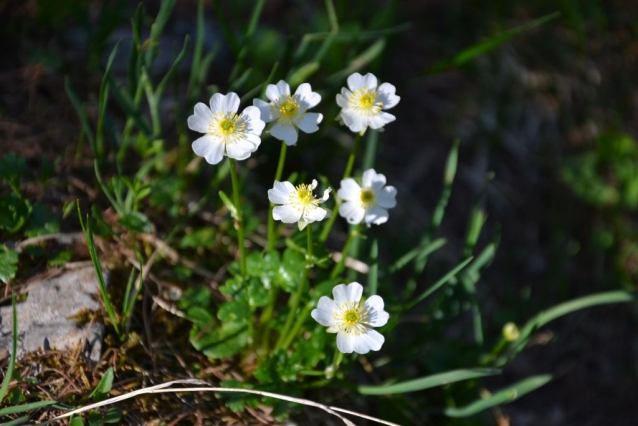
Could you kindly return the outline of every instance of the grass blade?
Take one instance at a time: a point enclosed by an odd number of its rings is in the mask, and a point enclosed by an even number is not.
[[[416,258],[420,256],[425,257],[443,247],[448,241],[442,237],[431,242],[427,241],[422,241],[421,244],[399,258],[395,262],[390,268],[390,272],[395,272],[401,269],[406,266],[409,262]]]
[[[177,68],[186,56],[190,42],[190,36],[186,34],[184,41],[182,49],[169,69],[157,87],[154,94],[154,101],[159,103],[164,90],[170,79],[177,69]]]
[[[444,59],[438,62],[424,71],[423,75],[428,75],[436,73],[461,66],[479,56],[489,52],[507,41],[523,32],[530,30],[559,17],[561,12],[556,11],[530,22],[507,30],[497,34],[487,40],[475,44],[463,50],[451,58]]]
[[[408,304],[406,309],[409,309],[414,306],[418,303],[423,300],[437,290],[442,286],[447,283],[459,273],[468,263],[472,261],[472,256],[462,262],[450,271],[424,292],[421,295],[414,299]]]
[[[370,256],[368,276],[368,294],[373,295],[377,294],[378,288],[378,243],[376,239],[374,239],[370,251]]]
[[[0,416],[15,414],[21,413],[34,410],[55,404],[57,404],[57,401],[38,401],[36,402],[13,406],[0,409]]]
[[[9,363],[4,379],[0,388],[0,402],[2,402],[7,394],[9,385],[12,378],[13,373],[16,359],[17,351],[17,342],[18,338],[17,325],[17,318],[16,297],[15,292],[12,292],[12,346]]]
[[[336,83],[344,79],[351,74],[369,66],[371,62],[381,55],[385,48],[386,44],[385,38],[381,38],[374,43],[359,55],[353,59],[347,67],[333,74],[327,78],[328,82]]]
[[[119,48],[120,41],[118,41],[112,50],[107,63],[100,87],[98,105],[98,119],[96,129],[96,157],[101,160],[104,156],[104,122],[106,111],[106,107],[108,100],[108,87],[113,63]]]
[[[500,370],[496,369],[479,368],[469,369],[454,370],[443,373],[428,376],[416,379],[389,385],[373,386],[358,386],[358,392],[364,395],[385,395],[411,392],[423,390],[460,381],[488,376],[500,374]]]
[[[512,402],[524,395],[533,391],[545,385],[552,379],[552,375],[538,375],[523,380],[513,385],[499,391],[486,398],[475,401],[463,407],[451,407],[444,410],[444,414],[450,417],[467,417],[481,412],[487,409],[495,406]]]
[[[80,101],[72,86],[68,77],[65,77],[65,90],[77,114],[80,121],[82,131],[86,136],[93,151],[95,156],[96,151],[96,147],[95,136],[93,132],[89,123],[87,114],[83,104]]]

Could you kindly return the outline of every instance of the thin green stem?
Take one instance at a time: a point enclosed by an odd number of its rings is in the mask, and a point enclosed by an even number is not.
[[[331,373],[333,378],[336,374],[338,370],[339,366],[343,359],[343,354],[338,348],[335,350],[335,354],[333,358],[332,369]]]
[[[310,269],[312,265],[312,238],[311,225],[306,225],[307,233],[307,244],[306,263],[302,279],[296,291],[290,300],[290,310],[283,329],[276,344],[275,349],[286,349],[292,340],[289,336],[291,333],[291,328],[294,318],[295,320],[297,310],[306,286]]]
[[[352,150],[349,156],[345,171],[342,180],[350,177],[352,171],[362,135],[361,133],[357,133],[354,142]],[[337,199],[333,213],[324,227],[320,236],[319,241],[323,243],[326,241],[334,224],[338,215],[338,209],[341,203],[341,202],[337,197]]]
[[[242,279],[245,279],[246,275],[246,263],[245,242],[243,217],[240,200],[239,187],[235,159],[229,158],[233,196],[233,200],[236,210],[236,221],[238,236],[238,243],[240,254],[240,267]]]
[[[268,240],[267,251],[273,251],[275,247],[275,221],[272,212],[274,205],[272,202],[270,204],[268,218]],[[287,146],[283,141],[282,143],[280,153],[279,160],[275,177],[275,181],[281,181],[281,177],[283,173],[283,169],[285,161],[287,150]]]
[[[335,266],[332,271],[330,277],[332,279],[337,277],[342,271],[344,267],[346,259],[350,250],[351,245],[356,238],[361,235],[359,231],[360,229],[360,224],[357,224],[352,227],[342,251],[340,260]]]
[[[310,313],[313,307],[312,303],[308,303],[297,317],[297,320],[282,345],[284,349],[290,346],[292,342],[299,333],[300,330]]]

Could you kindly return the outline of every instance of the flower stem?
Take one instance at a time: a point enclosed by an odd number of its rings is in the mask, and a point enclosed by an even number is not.
[[[356,238],[361,235],[359,231],[360,227],[360,224],[357,224],[352,227],[342,251],[340,260],[334,267],[330,275],[330,279],[336,278],[342,271],[344,267],[346,259],[350,250],[351,245]]]
[[[349,156],[345,171],[342,180],[350,177],[354,164],[356,156],[362,136],[361,133],[357,133],[354,142],[352,150]],[[338,215],[338,209],[341,203],[341,201],[336,197],[336,202],[334,210],[332,215],[329,219],[326,225],[325,225],[319,238],[319,241],[323,243],[326,241],[330,233],[331,229],[334,224]]]
[[[307,244],[306,263],[302,279],[296,291],[290,300],[290,310],[283,329],[275,346],[275,349],[286,349],[293,339],[288,336],[291,334],[291,328],[293,321],[296,316],[297,310],[305,288],[305,285],[308,280],[309,271],[312,265],[312,238],[311,225],[306,225],[307,233]],[[299,320],[301,320],[301,316],[299,316]]]
[[[269,208],[267,234],[268,243],[267,248],[268,251],[273,251],[275,244],[275,222],[274,218],[272,214],[272,210],[274,207],[274,203],[271,202]],[[287,146],[283,141],[280,152],[279,160],[275,177],[275,181],[281,181],[281,177],[283,172],[283,168],[285,161],[287,149]]]
[[[240,267],[242,279],[245,279],[246,275],[246,264],[245,241],[243,221],[243,216],[240,202],[239,187],[235,159],[229,158],[233,196],[233,200],[236,210],[236,219],[235,217],[238,235],[238,243],[240,254]]]
[[[338,370],[339,366],[343,359],[344,354],[337,348],[334,355],[333,359],[332,368],[332,373],[333,377],[335,376]]]

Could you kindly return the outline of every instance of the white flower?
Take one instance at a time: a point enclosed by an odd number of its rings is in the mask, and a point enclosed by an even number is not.
[[[268,197],[271,202],[282,205],[273,208],[273,219],[281,221],[285,223],[293,223],[298,222],[300,229],[303,229],[307,224],[323,220],[329,212],[325,209],[318,206],[329,198],[330,189],[325,190],[323,196],[319,199],[315,198],[312,192],[317,186],[317,181],[314,179],[310,185],[302,184],[294,186],[288,181],[281,182],[275,181],[272,189],[268,190]]]
[[[282,80],[275,85],[269,84],[265,95],[272,102],[268,103],[260,99],[253,99],[253,105],[259,108],[262,120],[268,123],[272,121],[276,122],[270,131],[272,136],[283,141],[289,146],[296,144],[298,137],[297,128],[306,133],[312,133],[318,131],[318,124],[322,121],[323,115],[319,113],[310,113],[306,111],[321,102],[321,96],[317,93],[312,91],[310,84],[306,83],[300,84],[294,95],[291,95],[290,86]]]
[[[382,174],[377,174],[374,169],[368,169],[363,174],[361,187],[353,178],[348,178],[341,181],[341,186],[338,192],[338,196],[344,201],[339,208],[339,214],[352,224],[356,224],[360,223],[364,220],[369,227],[372,223],[377,225],[387,222],[389,215],[387,210],[396,206],[396,198],[397,191],[395,187],[391,186],[385,186],[386,182],[386,177]]]
[[[227,95],[217,93],[210,98],[210,108],[203,103],[197,103],[194,108],[194,114],[188,117],[188,127],[192,130],[206,134],[192,143],[192,148],[196,155],[204,157],[209,164],[218,164],[223,158],[224,154],[231,158],[238,160],[247,159],[251,153],[256,151],[261,142],[260,136],[266,124],[261,120],[259,109],[253,106],[247,106],[241,114],[237,114],[240,102],[238,95],[232,92]]]
[[[336,95],[336,102],[342,109],[338,117],[354,132],[363,132],[369,127],[373,129],[382,129],[384,125],[395,120],[395,116],[382,111],[392,108],[398,104],[400,97],[395,95],[396,88],[392,84],[384,83],[377,88],[377,79],[373,74],[369,73],[363,76],[357,72],[348,77],[347,81],[349,90],[343,87],[341,93]]]
[[[328,327],[327,331],[331,333],[337,333],[337,348],[343,353],[349,353],[356,352],[360,354],[367,354],[370,350],[379,351],[384,342],[384,337],[370,327],[383,327],[389,319],[389,314],[384,311],[384,303],[382,298],[376,295],[369,297],[364,304],[360,302],[363,290],[362,285],[356,282],[346,285],[341,283],[333,288],[333,300],[323,295],[318,302],[317,307],[311,312],[311,316],[322,325]]]

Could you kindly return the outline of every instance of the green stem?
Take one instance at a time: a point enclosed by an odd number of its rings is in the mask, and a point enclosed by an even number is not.
[[[300,330],[310,313],[313,307],[312,303],[308,303],[297,317],[297,320],[291,330],[287,337],[284,341],[282,345],[284,349],[288,348],[292,342],[299,333]]]
[[[333,358],[332,369],[332,377],[328,377],[326,378],[331,378],[335,376],[338,370],[339,366],[343,359],[344,354],[337,348],[335,351],[335,354]]]
[[[267,251],[273,251],[275,246],[275,222],[274,218],[272,214],[272,209],[274,208],[274,204],[270,203],[268,218],[268,242]],[[280,153],[279,160],[275,177],[275,181],[281,181],[281,177],[283,172],[283,168],[285,161],[287,149],[287,145],[282,142]]]
[[[335,266],[332,271],[330,277],[332,279],[337,277],[342,271],[351,246],[356,237],[360,235],[359,228],[360,230],[360,224],[357,224],[352,227],[341,254],[341,257],[339,261]]]
[[[242,280],[246,278],[246,264],[245,241],[243,220],[243,216],[240,202],[239,187],[235,159],[229,158],[233,196],[233,200],[236,210],[236,221],[238,236],[238,243],[240,254],[240,263]]]
[[[306,263],[302,279],[296,291],[290,300],[290,310],[284,326],[275,347],[276,350],[282,348],[285,350],[292,340],[289,336],[291,333],[291,327],[294,319],[305,288],[305,285],[308,280],[309,271],[312,265],[312,238],[311,225],[306,225],[307,233],[307,244]],[[288,345],[283,344],[288,341]]]
[[[345,171],[342,180],[349,178],[352,172],[352,171],[362,135],[361,133],[357,133],[354,142],[352,150],[349,156]],[[327,239],[334,224],[338,215],[338,209],[341,203],[341,201],[337,198],[334,210],[332,215],[329,219],[326,225],[325,225],[319,238],[320,242],[324,243]]]

